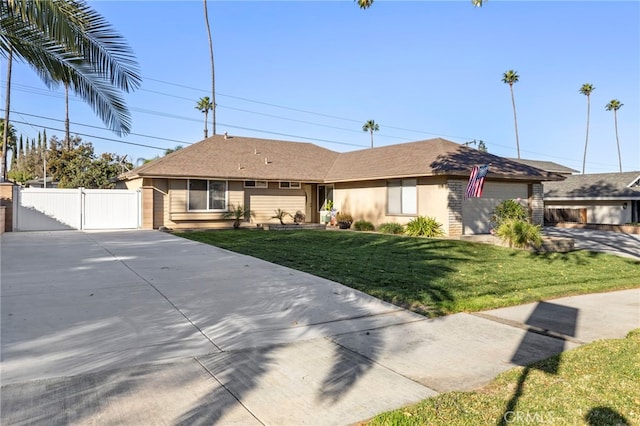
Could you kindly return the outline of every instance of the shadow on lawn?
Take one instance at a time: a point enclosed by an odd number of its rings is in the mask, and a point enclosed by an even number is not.
[[[558,354],[542,361],[531,363],[544,355],[539,352],[541,338],[544,339],[545,353],[561,354],[565,349],[566,338],[575,337],[576,327],[579,313],[578,309],[561,305],[540,301],[525,323],[529,327],[519,346],[512,357],[511,362],[517,365],[525,366],[518,380],[517,387],[507,404],[501,417],[497,422],[497,426],[506,426],[517,420],[534,420],[538,422],[543,422],[553,417],[552,412],[519,412],[517,408],[518,402],[524,391],[524,385],[529,374],[534,368],[550,374],[558,374],[561,358]]]

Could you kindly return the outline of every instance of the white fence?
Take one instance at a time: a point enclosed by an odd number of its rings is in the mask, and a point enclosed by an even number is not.
[[[141,226],[141,191],[88,189],[26,188],[15,187],[13,224],[15,231],[63,230],[135,229]]]

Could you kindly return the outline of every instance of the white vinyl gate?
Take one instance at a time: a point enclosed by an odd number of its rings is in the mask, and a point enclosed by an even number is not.
[[[141,224],[141,191],[123,190],[93,189],[21,188],[16,186],[14,191],[14,212],[13,221],[14,231],[66,230],[137,229]]]

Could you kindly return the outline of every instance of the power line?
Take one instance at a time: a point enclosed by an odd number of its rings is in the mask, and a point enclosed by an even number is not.
[[[84,133],[72,132],[76,135],[82,136],[109,141],[130,145],[138,146],[147,148],[156,149],[164,151],[166,148],[149,145],[131,142],[119,140],[111,138],[107,138],[99,136]],[[57,131],[64,132],[64,129],[55,128],[50,126],[41,125],[42,128]],[[18,121],[13,120],[12,122],[22,124],[26,124],[31,125],[30,123]]]
[[[188,144],[192,144],[192,142],[185,141],[154,136],[136,133],[130,133],[127,135],[143,137],[145,138],[162,140],[172,142]],[[53,121],[60,122],[64,122],[65,120],[51,118],[49,117],[10,110],[10,112],[15,113],[19,115],[24,115],[37,118]],[[104,130],[104,127],[74,122],[69,123],[77,126],[86,127]]]

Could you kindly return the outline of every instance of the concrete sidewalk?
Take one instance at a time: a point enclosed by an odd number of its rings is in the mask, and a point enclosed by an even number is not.
[[[0,424],[194,424],[341,425],[350,424],[445,391],[476,388],[512,366],[524,365],[596,339],[623,337],[629,330],[640,327],[640,289],[568,298],[474,314],[460,314],[429,320],[336,283],[252,258],[154,231],[104,232],[88,233],[67,231],[3,234],[1,256],[1,378],[2,382]]]

